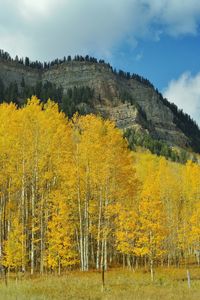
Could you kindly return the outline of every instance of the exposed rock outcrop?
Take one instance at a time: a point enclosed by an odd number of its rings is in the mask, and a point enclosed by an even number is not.
[[[116,121],[117,126],[123,129],[128,128],[133,128],[142,131],[149,132],[153,138],[164,140],[170,145],[175,145],[183,147],[189,145],[189,137],[184,134],[174,121],[175,117],[171,109],[161,101],[159,93],[151,86],[146,85],[135,79],[129,79],[121,77],[113,72],[111,68],[105,64],[72,61],[53,66],[48,69],[43,69],[39,70],[26,67],[15,62],[0,61],[0,77],[7,86],[11,82],[16,81],[19,87],[24,77],[26,85],[34,85],[39,81],[49,81],[63,88],[64,95],[69,88],[85,86],[88,86],[94,89],[95,94],[92,105],[87,107],[88,112],[100,113],[105,117],[110,118]],[[130,104],[128,99],[121,99],[121,93],[125,91],[132,99]]]

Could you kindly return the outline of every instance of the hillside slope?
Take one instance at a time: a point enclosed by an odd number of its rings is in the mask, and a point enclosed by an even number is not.
[[[82,99],[77,103],[75,108],[86,113],[92,112],[98,114],[116,121],[117,126],[123,129],[131,128],[135,132],[139,132],[143,134],[148,134],[154,139],[163,141],[172,146],[176,146],[184,148],[190,148],[196,152],[200,152],[200,131],[196,124],[191,120],[189,116],[184,114],[174,105],[169,103],[148,81],[137,75],[132,76],[121,71],[117,73],[108,64],[88,61],[84,60],[82,61],[72,60],[58,63],[48,67],[36,68],[30,67],[15,61],[0,58],[0,79],[6,89],[14,82],[17,86],[20,94],[22,87],[22,82],[27,86],[35,86],[39,83],[45,85],[49,82],[58,88],[61,88],[63,97],[67,96],[70,89],[88,87],[93,91],[92,95],[88,101]]]

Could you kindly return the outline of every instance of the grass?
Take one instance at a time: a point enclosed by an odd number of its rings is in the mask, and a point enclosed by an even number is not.
[[[24,278],[17,282],[13,279],[10,279],[7,287],[2,279],[0,282],[0,300],[33,300],[82,299],[94,299],[98,300],[103,299],[107,300],[111,299],[140,300],[195,300],[200,299],[200,268],[195,268],[191,270],[191,289],[187,287],[186,272],[184,269],[164,269],[156,271],[156,275],[155,282],[152,284],[150,280],[150,274],[141,270],[136,272],[129,270],[116,269],[110,271],[105,274],[105,286],[104,291],[102,291],[101,280],[101,274],[97,272],[89,272],[85,273],[77,272],[72,272],[59,277],[50,275],[46,276],[37,276],[33,278]]]

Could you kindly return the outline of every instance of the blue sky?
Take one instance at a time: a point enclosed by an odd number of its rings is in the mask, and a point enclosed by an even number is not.
[[[0,48],[8,51],[11,55],[28,56],[33,60],[49,60],[66,55],[87,54],[102,58],[111,63],[113,67],[134,73],[138,73],[147,78],[171,101],[175,103],[190,115],[200,124],[200,0],[194,0],[63,0],[0,0]]]
[[[159,41],[153,41],[149,40],[143,41],[139,41],[137,47],[134,49],[128,49],[122,45],[118,54],[114,56],[113,63],[115,66],[128,71],[139,73],[150,80],[155,86],[161,90],[163,90],[171,79],[179,77],[179,75],[186,71],[190,71],[194,75],[200,71],[200,36],[189,36],[175,38],[167,36],[163,36]],[[120,59],[117,58],[119,54]]]

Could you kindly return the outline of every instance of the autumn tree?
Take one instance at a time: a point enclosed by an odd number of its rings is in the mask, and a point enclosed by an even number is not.
[[[156,264],[178,265],[183,258],[188,263],[190,257],[199,251],[199,225],[200,169],[199,164],[189,161],[184,166],[151,154],[147,151],[140,148],[135,152],[130,151],[121,130],[116,128],[114,122],[92,115],[80,116],[76,113],[70,121],[58,108],[58,105],[49,100],[43,103],[34,96],[27,100],[27,105],[18,109],[13,103],[0,105],[0,260],[5,270],[26,270],[32,274],[36,272],[53,271],[59,273],[63,270],[79,267],[84,272],[90,268],[107,269],[109,265],[121,264],[131,266],[138,265],[143,266],[149,264],[152,278]]]

